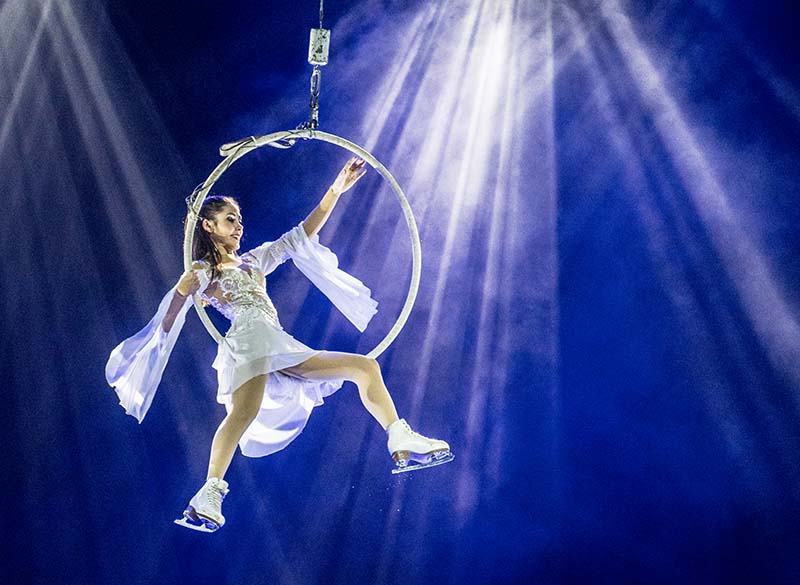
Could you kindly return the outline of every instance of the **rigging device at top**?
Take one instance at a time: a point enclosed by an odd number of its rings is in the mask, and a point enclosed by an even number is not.
[[[319,28],[311,29],[309,44],[308,61],[313,67],[310,83],[310,116],[308,121],[300,125],[298,128],[306,128],[314,130],[318,128],[319,124],[319,98],[321,83],[321,67],[327,65],[330,45],[330,30],[323,27],[324,5],[324,0],[320,0],[319,21]]]

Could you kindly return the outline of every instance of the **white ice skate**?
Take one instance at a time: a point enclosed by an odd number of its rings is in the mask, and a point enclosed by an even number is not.
[[[453,460],[454,456],[451,452],[448,444],[444,441],[425,437],[413,431],[404,419],[400,419],[388,426],[388,450],[396,464],[396,468],[392,470],[394,474],[443,464]],[[412,465],[408,465],[412,461],[416,463]]]
[[[195,530],[205,532],[214,532],[224,525],[225,519],[221,512],[222,501],[229,491],[227,482],[217,478],[209,478],[191,500],[183,513],[183,517],[174,521],[177,524]]]

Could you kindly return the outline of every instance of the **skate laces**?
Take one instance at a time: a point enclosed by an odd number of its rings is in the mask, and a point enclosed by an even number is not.
[[[217,483],[212,483],[209,484],[208,490],[206,490],[206,496],[208,500],[213,506],[217,507],[221,507],[222,500],[223,500],[227,492],[223,486]]]
[[[421,439],[426,439],[428,438],[420,434],[413,430],[407,422],[403,418],[402,423],[404,427],[411,435]]]
[[[222,497],[221,492],[216,487],[212,486],[207,493],[207,498],[210,504],[211,504],[215,507],[221,507]]]

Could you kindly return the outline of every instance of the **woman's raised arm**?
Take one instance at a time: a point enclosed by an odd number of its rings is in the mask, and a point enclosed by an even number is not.
[[[345,165],[337,177],[332,185],[327,191],[320,202],[304,221],[304,228],[306,233],[309,238],[318,233],[325,224],[340,196],[342,194],[351,188],[360,177],[366,172],[365,161],[358,157],[352,157]]]

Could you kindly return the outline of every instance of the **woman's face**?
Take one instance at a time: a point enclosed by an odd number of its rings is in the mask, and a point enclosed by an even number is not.
[[[203,220],[203,227],[210,233],[212,241],[223,246],[230,252],[238,250],[240,246],[240,242],[243,235],[243,229],[242,218],[238,206],[232,203],[228,203],[219,211],[213,217],[213,221],[207,220]]]

